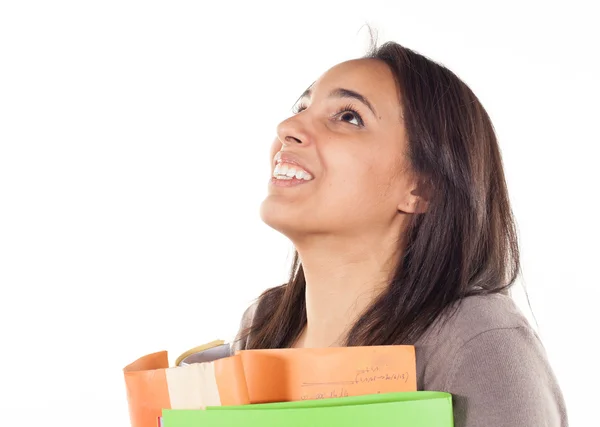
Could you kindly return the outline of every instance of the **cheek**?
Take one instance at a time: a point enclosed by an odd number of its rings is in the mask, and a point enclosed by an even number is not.
[[[375,164],[362,157],[363,161],[359,161],[361,156],[357,156],[350,159],[345,159],[346,161],[334,170],[328,180],[328,191],[335,193],[331,196],[339,195],[353,205],[360,204],[373,199],[380,192],[376,189],[381,186],[381,182],[383,178],[382,173]]]
[[[381,159],[353,164],[353,173],[342,175],[339,185],[345,196],[351,204],[362,210],[366,209],[369,210],[387,205],[395,191],[396,181],[393,168]]]

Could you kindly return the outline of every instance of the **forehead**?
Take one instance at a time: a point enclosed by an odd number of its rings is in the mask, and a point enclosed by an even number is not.
[[[349,89],[359,93],[369,99],[380,116],[389,114],[398,117],[401,111],[399,90],[391,70],[383,61],[372,59],[356,59],[338,64],[326,71],[310,88],[313,97],[318,96],[326,96],[332,89],[339,88]]]

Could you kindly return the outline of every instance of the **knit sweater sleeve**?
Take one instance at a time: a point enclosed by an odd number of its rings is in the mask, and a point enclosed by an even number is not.
[[[527,426],[564,427],[568,426],[564,402],[556,380],[551,370],[541,343],[533,331],[523,327],[493,329],[483,332],[472,338],[459,348],[449,364],[450,368],[445,389],[453,395],[455,427],[523,427]]]

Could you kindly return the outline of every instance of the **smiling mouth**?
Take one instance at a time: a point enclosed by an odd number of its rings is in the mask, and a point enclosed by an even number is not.
[[[314,179],[312,175],[308,172],[298,165],[290,163],[283,161],[281,161],[276,164],[272,175],[274,179],[281,180],[290,180],[295,179],[307,181]]]

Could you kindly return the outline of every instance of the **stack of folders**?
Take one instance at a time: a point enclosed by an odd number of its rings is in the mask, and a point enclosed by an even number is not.
[[[132,427],[178,427],[255,426],[259,427],[284,426],[366,426],[453,427],[451,394],[435,391],[417,391],[415,350],[413,346],[379,346],[297,349],[245,350],[232,354],[230,345],[219,340],[184,352],[170,368],[166,351],[145,355],[124,368],[124,373],[130,417]]]

